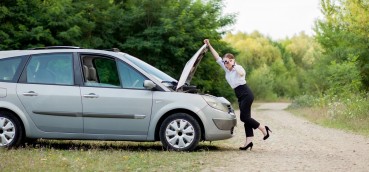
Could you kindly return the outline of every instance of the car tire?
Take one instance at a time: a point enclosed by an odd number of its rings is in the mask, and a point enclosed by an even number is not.
[[[20,122],[13,114],[6,111],[0,111],[0,148],[3,147],[11,148],[19,146],[22,143],[23,139],[23,130]]]
[[[191,151],[195,149],[199,142],[201,137],[201,129],[198,121],[191,116],[185,113],[178,113],[171,115],[164,120],[161,126],[159,131],[160,139],[165,150],[169,150],[182,151]]]

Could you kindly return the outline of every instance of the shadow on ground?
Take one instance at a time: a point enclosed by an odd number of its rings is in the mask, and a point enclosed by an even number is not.
[[[27,143],[23,146],[18,149],[44,149],[71,150],[85,150],[83,151],[92,150],[96,150],[103,151],[110,150],[133,151],[165,151],[160,142],[134,142],[112,141],[77,141],[73,140],[69,141],[61,140],[47,140],[39,139],[31,143]],[[228,151],[231,149],[217,145],[213,145],[208,142],[205,143],[200,143],[194,151],[200,151],[198,152],[205,151]]]

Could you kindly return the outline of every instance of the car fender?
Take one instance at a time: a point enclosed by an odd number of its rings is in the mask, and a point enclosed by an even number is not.
[[[154,140],[155,138],[155,131],[158,124],[158,123],[163,116],[169,112],[175,110],[183,110],[193,112],[193,114],[196,114],[203,124],[206,119],[204,114],[201,110],[208,104],[200,97],[199,96],[198,100],[194,100],[194,101],[190,103],[185,101],[178,101],[178,98],[176,101],[166,102],[161,102],[161,100],[154,100],[151,119],[150,121],[147,140]]]
[[[0,101],[0,108],[9,110],[16,114],[20,119],[23,125],[25,130],[26,135],[27,137],[30,130],[30,125],[32,125],[28,122],[32,120],[26,117],[28,116],[24,113],[24,111],[19,108],[15,105],[11,103],[4,101]]]

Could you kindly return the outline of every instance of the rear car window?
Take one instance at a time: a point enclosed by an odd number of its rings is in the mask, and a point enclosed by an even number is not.
[[[14,79],[15,75],[22,61],[22,58],[24,57],[14,57],[12,58],[0,59],[0,81],[6,81],[8,82],[16,80]]]
[[[27,66],[27,83],[49,84],[64,85],[74,85],[73,68],[73,63],[72,54],[68,53],[62,54],[49,54],[33,55],[30,61]]]

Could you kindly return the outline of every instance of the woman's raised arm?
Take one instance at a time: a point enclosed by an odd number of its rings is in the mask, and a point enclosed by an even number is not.
[[[211,53],[212,53],[213,56],[216,61],[218,60],[219,56],[219,55],[216,51],[211,45],[209,39],[205,39],[204,42],[207,46],[208,45],[209,48]]]

